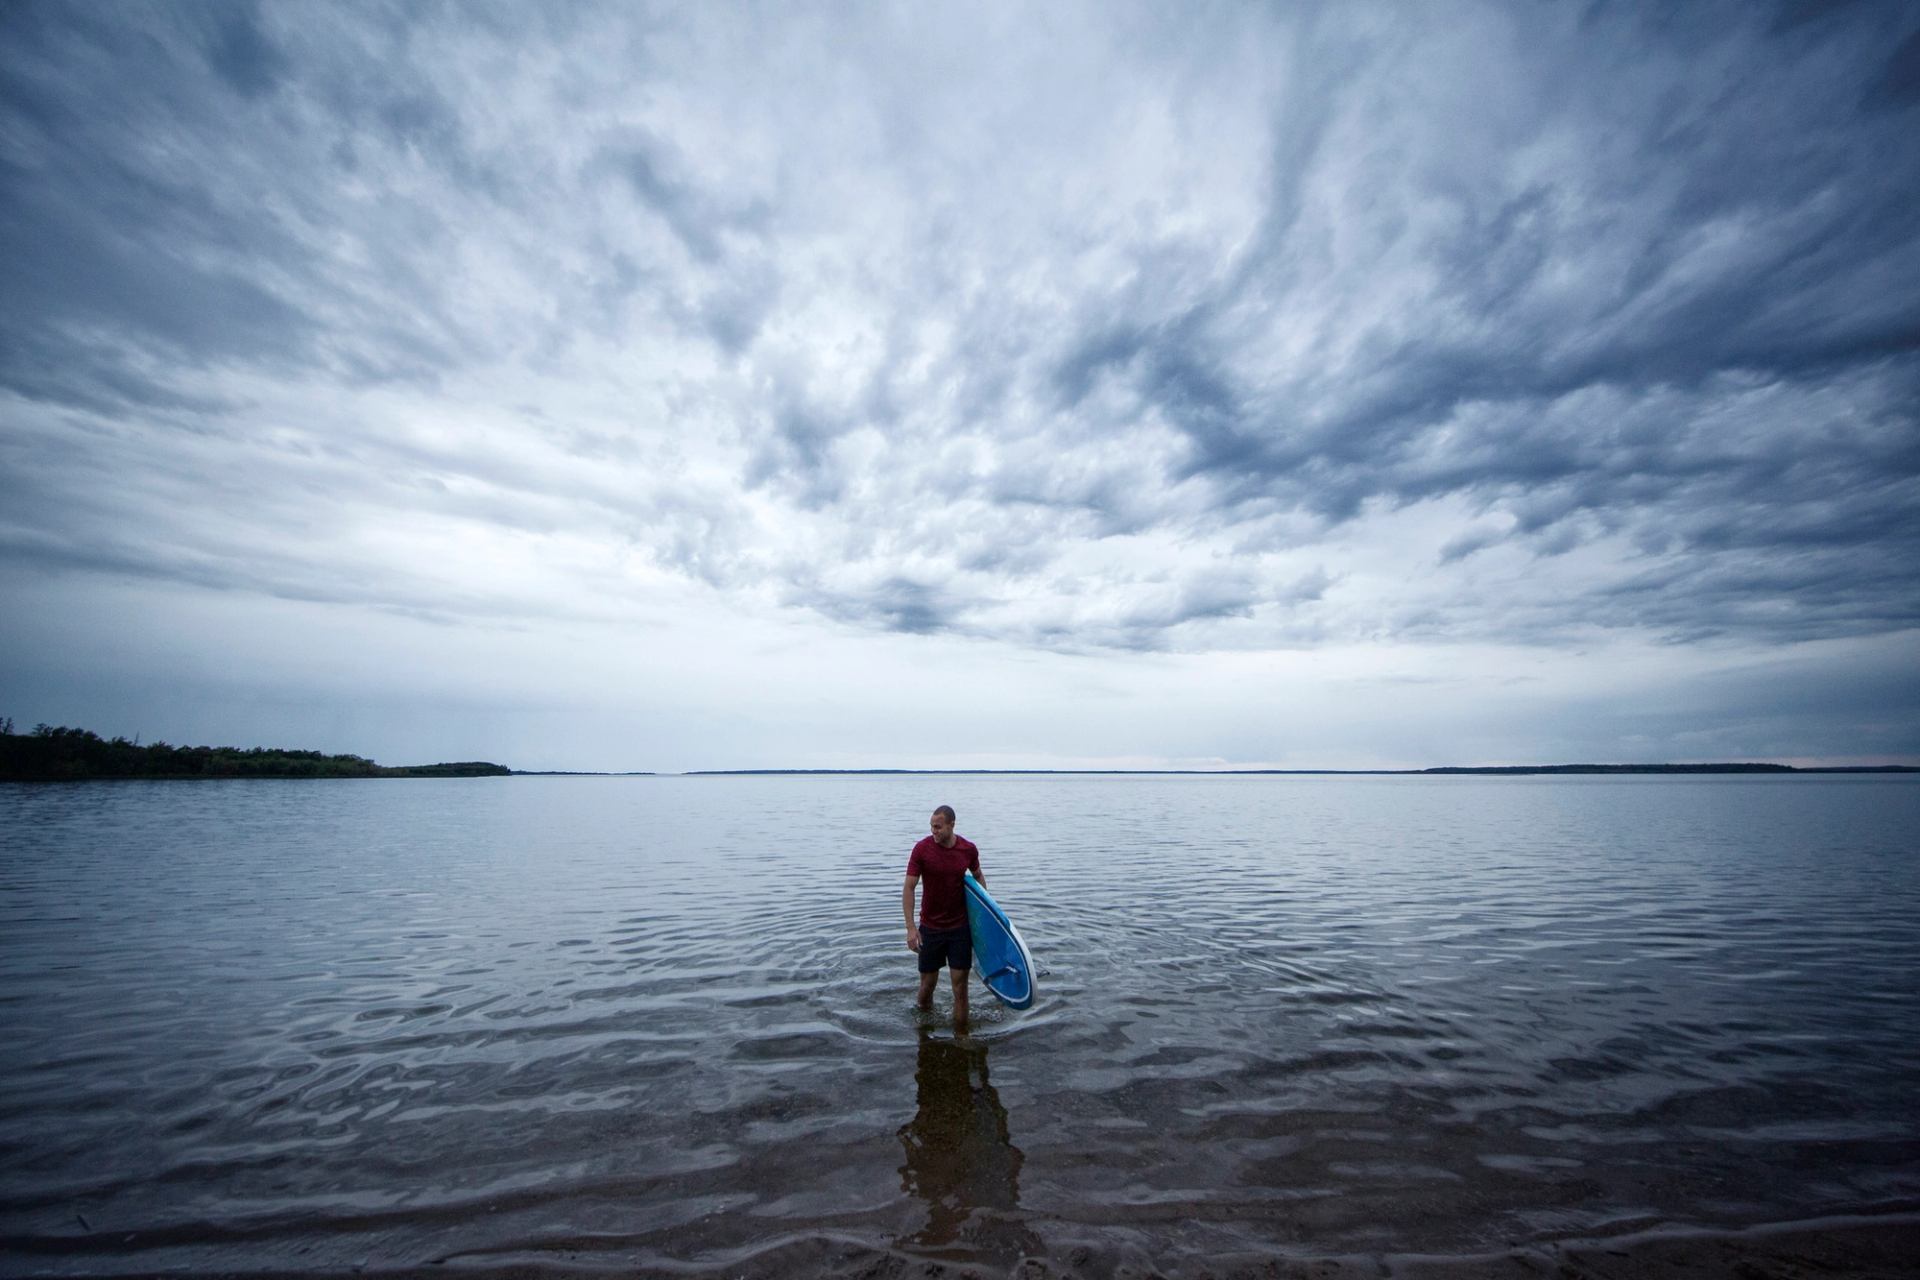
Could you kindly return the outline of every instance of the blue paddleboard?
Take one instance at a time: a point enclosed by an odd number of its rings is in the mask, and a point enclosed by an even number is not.
[[[1004,912],[981,884],[968,872],[964,880],[975,970],[987,987],[1001,1002],[1014,1009],[1026,1009],[1034,1002],[1034,964],[1025,943]]]

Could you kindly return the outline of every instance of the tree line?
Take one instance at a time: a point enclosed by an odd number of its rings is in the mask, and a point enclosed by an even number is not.
[[[491,762],[454,762],[415,766],[387,767],[359,755],[273,748],[175,746],[163,741],[143,745],[120,736],[108,740],[89,730],[39,724],[29,733],[15,734],[11,718],[0,718],[0,780],[50,781],[125,778],[334,778],[506,776],[512,770]]]

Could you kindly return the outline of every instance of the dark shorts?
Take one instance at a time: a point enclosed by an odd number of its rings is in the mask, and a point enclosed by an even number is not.
[[[936,973],[942,966],[963,971],[971,969],[972,951],[970,929],[964,927],[950,930],[920,929],[921,945],[918,955],[918,969],[921,974]]]

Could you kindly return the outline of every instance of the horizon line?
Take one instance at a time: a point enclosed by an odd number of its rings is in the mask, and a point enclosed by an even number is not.
[[[1800,766],[1764,761],[1696,763],[1667,763],[1512,765],[1456,765],[1398,769],[1272,768],[1181,769],[1177,768],[901,768],[897,767],[845,768],[782,767],[669,771],[511,770],[517,776],[609,776],[690,777],[785,776],[1069,775],[1076,776],[1413,776],[1579,774],[1903,773],[1920,771],[1920,764]]]

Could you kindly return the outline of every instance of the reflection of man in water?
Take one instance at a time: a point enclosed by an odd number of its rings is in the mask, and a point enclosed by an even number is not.
[[[910,1242],[922,1245],[951,1244],[967,1219],[977,1209],[1015,1210],[1018,1206],[1018,1175],[1024,1156],[1010,1141],[1007,1113],[988,1080],[986,1046],[939,1040],[922,1034],[915,1073],[917,1110],[913,1120],[898,1131],[907,1159],[901,1170],[903,1189],[927,1202],[928,1223]],[[1027,1245],[1025,1228],[1008,1224],[1005,1243],[1017,1252]]]
[[[955,814],[951,807],[942,804],[930,815],[930,836],[921,839],[911,852],[903,887],[902,905],[906,923],[907,947],[918,955],[920,982],[916,1003],[921,1010],[930,1010],[941,967],[950,970],[954,1001],[953,1020],[957,1032],[965,1029],[968,1019],[968,983],[971,965],[971,943],[963,878],[968,871],[984,886],[977,847],[954,832]],[[915,889],[925,880],[918,926],[914,917]]]

